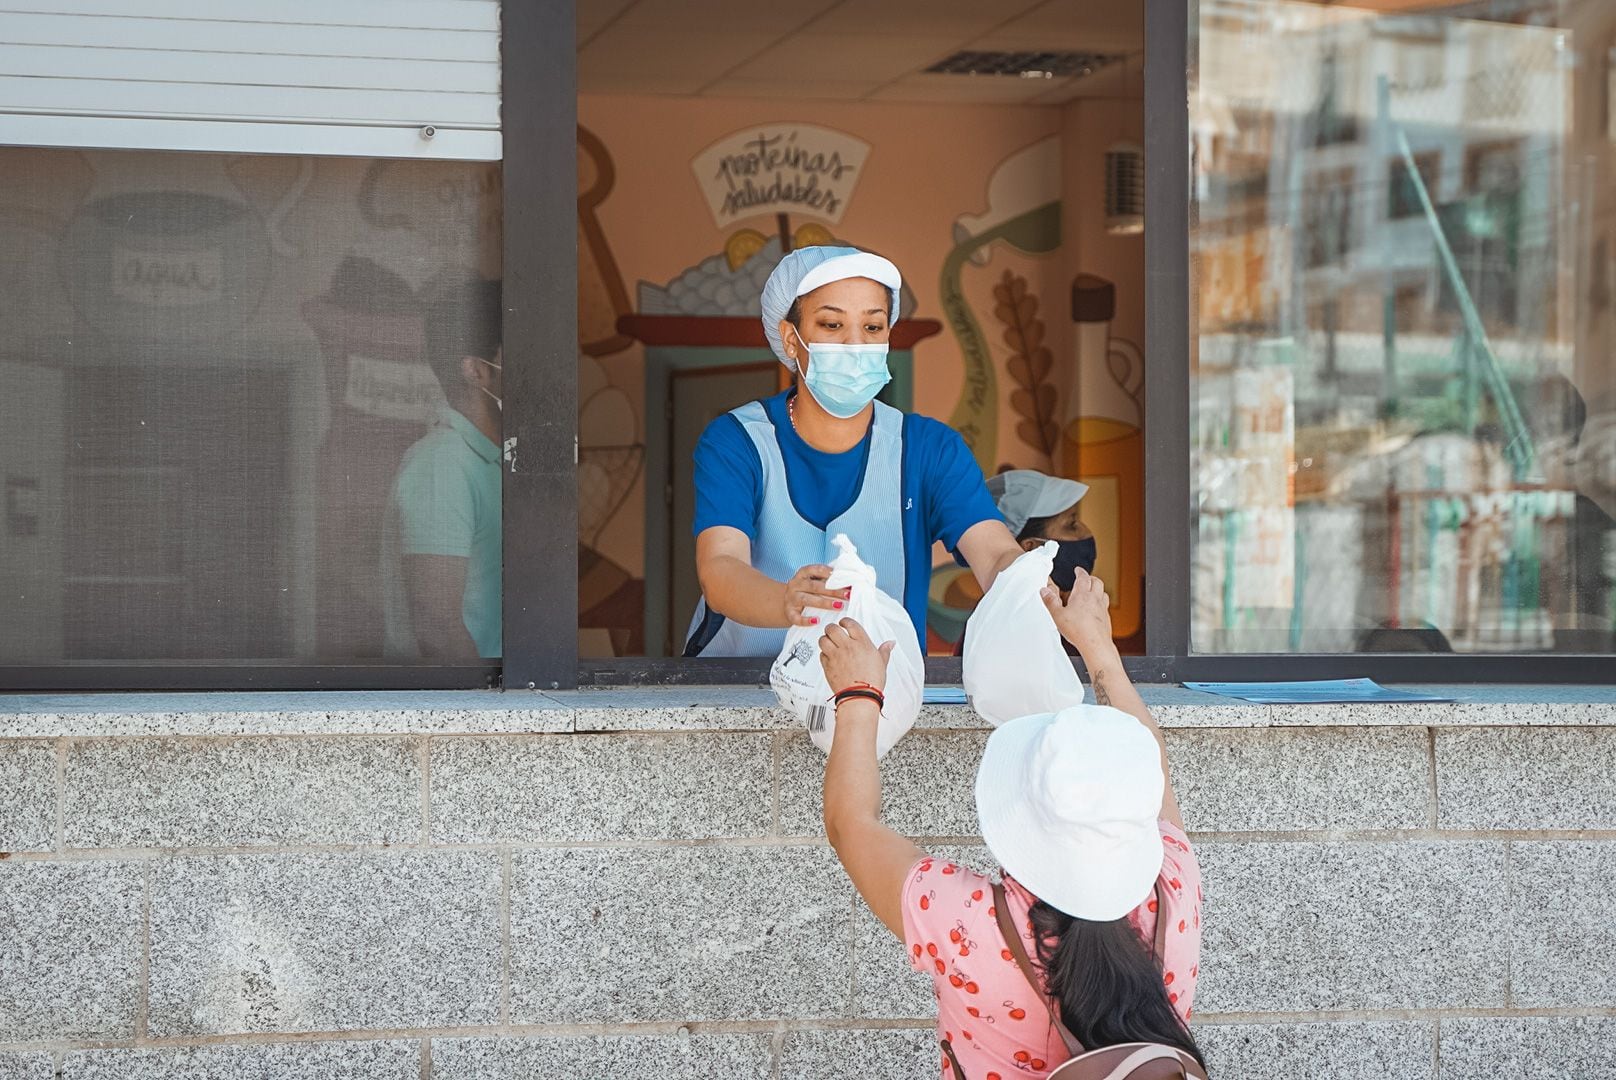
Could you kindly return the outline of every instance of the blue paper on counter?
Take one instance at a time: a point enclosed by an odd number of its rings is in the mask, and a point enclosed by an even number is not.
[[[1452,698],[1411,691],[1386,688],[1367,678],[1268,683],[1250,682],[1185,682],[1186,688],[1261,704],[1357,703],[1432,703],[1451,702]]]
[[[942,686],[926,686],[923,691],[922,704],[967,704],[966,694],[962,687]]]

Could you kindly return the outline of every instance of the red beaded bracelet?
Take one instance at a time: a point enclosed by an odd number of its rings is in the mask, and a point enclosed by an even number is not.
[[[879,709],[884,709],[884,695],[878,690],[872,687],[853,686],[838,692],[834,697],[835,703],[837,707],[849,700],[864,699],[875,702]]]
[[[877,694],[882,694],[881,689],[869,683],[860,681],[853,683],[839,691],[833,693],[833,698],[848,690],[854,690],[854,689],[871,691]]]

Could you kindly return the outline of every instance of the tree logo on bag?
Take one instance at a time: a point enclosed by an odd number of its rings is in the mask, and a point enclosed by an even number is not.
[[[813,657],[815,652],[813,645],[807,641],[799,641],[792,650],[782,667],[787,669],[794,663],[802,663],[805,667]]]

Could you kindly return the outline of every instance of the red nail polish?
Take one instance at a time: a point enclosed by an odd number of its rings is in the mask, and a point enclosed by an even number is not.
[[[811,617],[810,620],[810,625],[817,625],[819,621],[817,617]]]
[[[836,601],[833,605],[835,609],[842,609],[844,605],[842,601]]]

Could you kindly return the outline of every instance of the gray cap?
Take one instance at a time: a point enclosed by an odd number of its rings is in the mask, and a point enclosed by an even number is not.
[[[1088,490],[1088,485],[1067,478],[1053,477],[1037,471],[1021,469],[1004,472],[987,479],[987,488],[1012,533],[1018,536],[1029,520],[1051,516],[1065,511],[1081,500]]]

